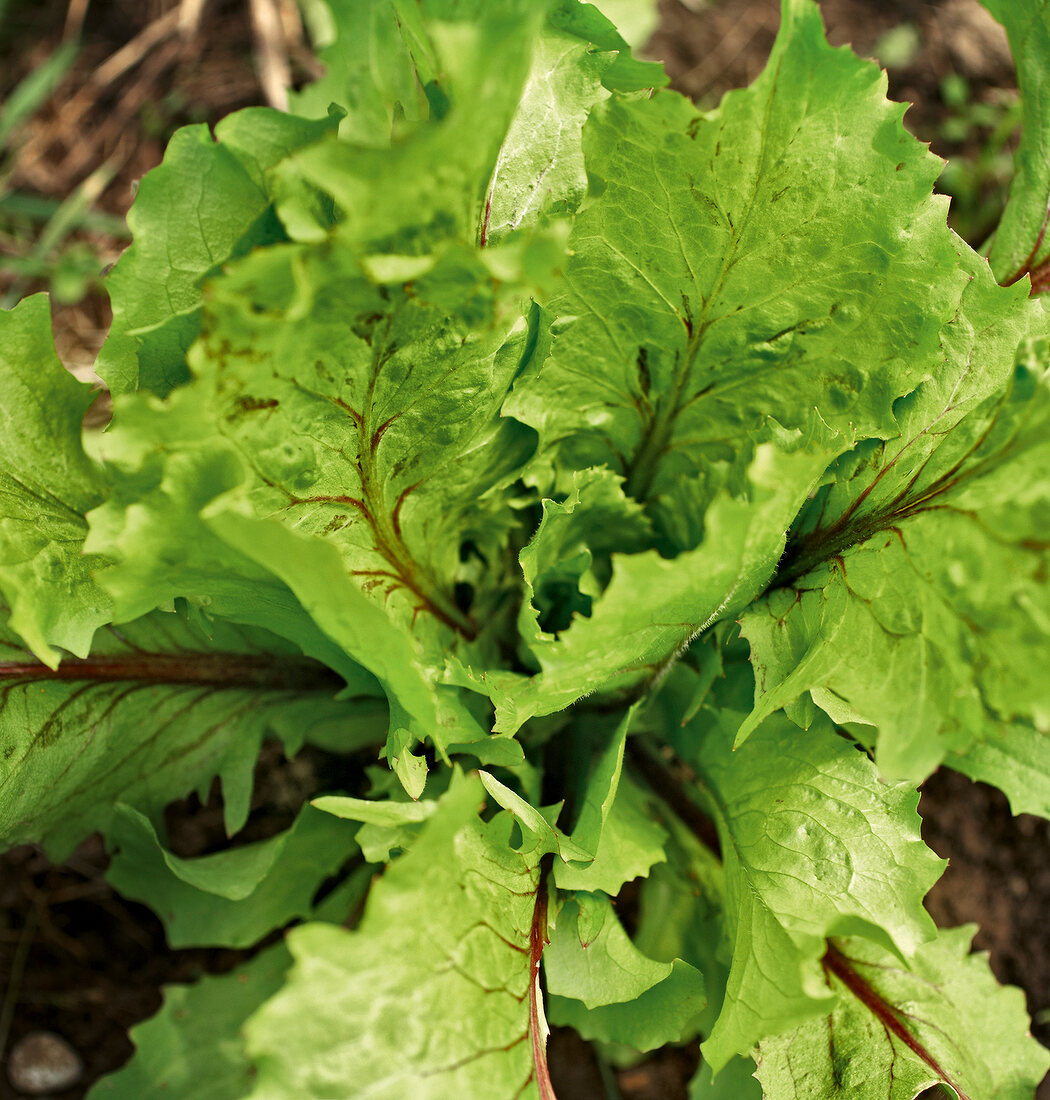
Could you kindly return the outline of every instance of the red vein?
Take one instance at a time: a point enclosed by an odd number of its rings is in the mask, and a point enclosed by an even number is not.
[[[851,963],[831,942],[822,961],[825,970],[834,975],[878,1020],[886,1030],[902,1042],[925,1064],[958,1094],[959,1100],[972,1100],[939,1064],[934,1057],[907,1028],[899,1018],[897,1010],[886,1002],[876,990],[856,971]]]
[[[185,685],[208,685],[226,688],[269,688],[277,690],[336,691],[342,683],[342,678],[321,663],[305,657],[242,654],[234,653],[164,654],[134,653],[129,655],[99,656],[64,660],[56,670],[36,661],[0,661],[0,681],[146,682]]]
[[[939,495],[956,487],[960,482],[982,476],[986,470],[1006,457],[1020,430],[994,453],[966,468],[988,441],[997,425],[1004,404],[1000,404],[988,423],[959,459],[944,473],[927,486],[913,493],[917,482],[937,451],[936,445],[925,458],[907,483],[886,505],[867,516],[856,516],[860,508],[888,473],[892,471],[911,445],[928,434],[929,427],[918,434],[877,472],[873,479],[851,503],[844,513],[826,528],[818,526],[801,536],[789,537],[770,589],[788,588],[812,569],[885,530],[895,530],[903,545],[904,537],[892,521],[906,519],[931,508],[930,501]]]
[[[490,220],[493,194],[490,192],[486,202],[482,225],[480,230],[479,243],[480,248],[486,247],[489,222]]]
[[[1050,219],[1050,202],[1048,202],[1047,211],[1033,247],[1030,253],[1016,273],[1007,280],[1003,285],[1008,286],[1012,285],[1018,281],[1026,274],[1033,274],[1032,294],[1037,293],[1035,283],[1035,275],[1031,266],[1042,244]]]
[[[543,951],[548,942],[547,935],[547,920],[548,898],[546,875],[548,861],[544,860],[541,864],[539,881],[530,934],[531,981],[529,995],[530,1017],[530,1032],[535,1080],[537,1084],[541,1100],[557,1100],[549,1074],[546,1051],[546,1029],[541,1017],[540,963]]]

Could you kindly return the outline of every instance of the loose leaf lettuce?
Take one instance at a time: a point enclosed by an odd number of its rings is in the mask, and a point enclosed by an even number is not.
[[[6,439],[0,474],[0,744],[0,835],[62,853],[95,829],[114,850],[110,881],[158,909],[173,943],[251,944],[306,917],[250,970],[175,993],[112,1086],[119,1095],[194,1090],[187,1049],[223,1098],[554,1098],[545,1062],[546,1013],[622,1058],[672,1042],[703,1041],[692,1097],[745,1096],[783,1096],[909,1096],[935,1080],[969,1098],[1026,1095],[1043,1065],[1015,994],[998,992],[961,933],[937,934],[922,902],[941,865],[920,839],[915,783],[941,762],[1004,787],[1016,807],[1050,814],[1049,657],[1050,316],[1008,268],[1021,258],[1040,281],[1043,14],[1035,3],[994,4],[1018,49],[1027,113],[1020,182],[988,265],[947,230],[936,159],[908,135],[875,67],[827,44],[812,0],[784,0],[782,26],[764,74],[706,114],[668,90],[659,66],[635,59],[613,21],[580,0],[318,0],[305,9],[329,72],[294,100],[303,117],[256,110],[179,133],[134,206],[134,242],[109,279],[116,321],[98,364],[116,394],[114,427],[81,446],[81,419],[90,396],[57,363],[41,297],[0,316]],[[165,847],[164,805],[220,777],[228,832],[245,823],[259,744],[266,735],[346,753],[349,778],[271,839],[182,860]]]
[[[769,66],[751,88],[728,95],[718,111],[706,117],[677,95],[611,102],[593,110],[584,135],[591,194],[573,229],[564,296],[550,307],[559,316],[550,359],[520,384],[509,408],[549,440],[564,471],[603,463],[626,477],[628,494],[651,504],[668,544],[683,550],[697,541],[673,514],[684,504],[703,506],[706,469],[773,416],[784,428],[807,429],[818,411],[823,422],[848,437],[895,434],[891,401],[912,389],[937,359],[937,318],[951,316],[964,282],[943,223],[943,207],[929,195],[939,165],[900,125],[901,108],[883,101],[884,76],[846,52],[827,47],[815,6],[790,2]],[[682,478],[699,479],[682,500]],[[843,361],[841,350],[846,334],[854,355]],[[810,169],[818,157],[825,168],[818,177]]]
[[[323,537],[339,549],[345,571],[407,624],[418,617],[471,639],[479,633],[478,622],[456,604],[454,590],[460,569],[460,545],[471,539],[483,555],[497,554],[498,513],[507,507],[502,489],[534,450],[533,433],[498,413],[525,348],[525,328],[492,293],[492,272],[470,253],[453,248],[418,276],[368,277],[351,251],[335,247],[271,251],[238,267],[214,292],[205,336],[193,360],[200,376],[197,406],[251,472],[242,490],[257,515],[278,517],[301,533]]]
[[[614,556],[612,580],[588,618],[579,618],[558,638],[540,636],[532,648],[542,672],[529,678],[496,673],[480,679],[496,706],[496,729],[513,733],[532,716],[554,713],[594,691],[635,693],[647,682],[656,682],[692,640],[724,617],[740,610],[763,588],[784,546],[784,531],[798,507],[798,485],[814,483],[827,457],[808,448],[785,454],[768,442],[757,449],[739,495],[723,489],[704,516],[707,536],[699,547],[669,559],[654,551]],[[650,598],[639,603],[638,592],[646,592]]]
[[[204,124],[183,128],[173,137],[162,164],[145,176],[127,221],[136,239],[111,272],[107,285],[114,304],[114,321],[95,368],[115,394],[144,389],[163,395],[189,378],[184,355],[199,331],[203,281],[232,258],[287,237],[274,212],[267,174],[292,150],[319,140],[338,123],[338,117],[315,121],[299,119],[269,109],[253,108],[230,116],[217,125],[214,138]]]
[[[571,493],[580,468],[604,465],[624,479],[625,493],[644,505],[655,527],[657,552],[617,558],[608,590],[561,637],[531,645],[543,675],[524,686],[494,685],[501,729],[558,709],[591,690],[618,686],[651,672],[715,619],[735,614],[763,588],[783,548],[784,518],[797,512],[828,462],[860,439],[897,436],[892,404],[934,370],[941,356],[938,331],[955,314],[966,279],[943,223],[943,207],[929,195],[939,165],[900,126],[901,110],[883,100],[884,77],[848,53],[827,47],[814,6],[789,2],[770,64],[752,88],[729,95],[716,113],[703,115],[677,95],[611,100],[593,110],[583,135],[590,193],[573,226],[563,292],[547,306],[554,319],[550,357],[525,369],[505,409],[541,434],[536,478],[560,493]]]

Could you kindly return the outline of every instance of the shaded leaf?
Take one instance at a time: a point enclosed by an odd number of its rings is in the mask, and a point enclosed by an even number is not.
[[[761,1086],[755,1077],[755,1063],[752,1058],[735,1057],[720,1071],[717,1077],[713,1077],[710,1064],[702,1063],[689,1085],[689,1100],[764,1100]]]
[[[950,754],[945,761],[947,765],[974,779],[996,786],[1006,794],[1013,814],[1031,813],[1050,818],[1050,739],[1045,732],[1028,723],[1014,723],[1007,725],[995,725],[986,729],[983,739],[973,745],[962,755]]]
[[[585,864],[555,863],[554,878],[560,890],[601,891],[614,897],[626,882],[647,875],[651,867],[665,858],[663,845],[667,834],[650,816],[645,796],[630,778],[620,776],[610,809],[603,821],[593,860]],[[585,848],[591,847],[580,838],[579,843]],[[575,841],[579,831],[577,827],[572,834]]]
[[[358,721],[354,702],[335,701],[344,681],[285,642],[264,632],[212,621],[208,634],[187,615],[158,612],[132,623],[100,631],[89,657],[65,660],[55,671],[37,661],[8,634],[0,634],[0,760],[0,831],[6,844],[43,841],[58,859],[92,831],[109,832],[118,801],[154,818],[168,802],[198,789],[205,795],[215,775],[223,781],[225,823],[230,834],[242,826],[249,810],[253,767],[264,736],[277,734],[291,753],[316,731],[327,745],[338,744],[344,749],[383,741],[386,718],[367,705]]]
[[[651,539],[651,526],[638,503],[626,497],[622,488],[623,479],[605,468],[592,468],[574,474],[572,490],[564,501],[543,500],[543,515],[535,534],[519,556],[527,594],[518,616],[518,630],[529,645],[541,645],[552,635],[569,627],[577,616],[589,617],[594,599],[598,598],[611,577],[611,552],[643,551]]]
[[[573,1027],[584,1039],[621,1044],[645,1052],[688,1039],[694,1032],[693,1021],[705,1002],[703,979],[699,972],[680,960],[675,960],[667,976],[629,1001],[587,1008],[582,1001],[567,997],[550,996],[548,1015],[552,1025]]]
[[[672,969],[671,964],[657,962],[643,956],[630,941],[607,897],[599,896],[597,900],[603,916],[593,938],[583,936],[578,926],[580,911],[579,902],[569,900],[562,909],[549,944],[544,953],[544,968],[549,993],[582,1001],[587,1008],[632,1001],[668,977]],[[683,973],[691,972],[696,976],[693,984],[694,1012],[703,1007],[702,982],[692,967],[685,966]]]
[[[164,986],[164,1005],[156,1015],[130,1029],[136,1052],[124,1067],[98,1081],[88,1093],[89,1100],[140,1100],[159,1091],[182,1100],[244,1100],[251,1091],[255,1074],[245,1052],[241,1026],[259,1007],[281,988],[292,958],[283,944],[277,944],[225,975],[204,977],[194,984]]]
[[[692,1021],[706,1004],[703,977],[686,962],[660,963],[645,957],[631,942],[606,897],[600,895],[593,901],[600,914],[593,929],[584,932],[580,906],[586,899],[566,902],[558,916],[558,921],[543,958],[549,996],[549,1014],[552,1023],[573,1027],[585,1038],[624,1043],[644,1051],[681,1039]]]
[[[148,904],[164,923],[169,946],[174,949],[196,946],[250,947],[271,931],[312,913],[313,899],[321,884],[357,852],[351,827],[306,806],[290,828],[268,839],[190,859],[179,858],[164,847],[146,816],[128,806],[119,806],[109,836],[118,849],[106,874],[107,881],[128,898]]]

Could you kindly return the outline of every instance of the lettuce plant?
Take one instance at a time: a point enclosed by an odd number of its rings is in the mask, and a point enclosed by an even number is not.
[[[91,394],[58,364],[42,296],[0,315],[6,445],[0,455],[2,642],[0,829],[7,844],[39,842],[58,860],[96,830],[112,849],[111,883],[157,910],[173,946],[266,944],[237,972],[170,989],[161,1013],[135,1030],[137,1055],[91,1097],[552,1099],[545,1047],[549,1024],[571,1027],[615,1060],[699,1037],[703,1059],[691,1098],[913,1098],[930,1085],[969,1100],[1031,1097],[1050,1057],[1029,1035],[1022,994],[997,986],[968,929],[937,930],[922,901],[944,866],[921,840],[916,787],[940,765],[1001,787],[1015,810],[1050,815],[1050,325],[1038,292],[1049,287],[1050,13],[1039,0],[986,0],[1014,45],[1025,111],[1016,182],[987,260],[950,232],[933,184],[941,163],[906,132],[878,67],[828,44],[813,0],[788,0],[766,71],[707,114],[668,89],[660,66],[636,60],[610,20],[580,0],[351,0],[331,6],[325,78],[295,96],[290,115],[257,108],[179,132],[141,187],[129,220],[135,239],[108,279],[115,318],[97,367],[115,397],[109,431],[81,433]],[[264,841],[237,842],[250,807],[253,766],[264,738],[349,754],[359,778],[302,806],[292,827]],[[168,849],[163,808],[220,778],[229,848],[189,860]]]

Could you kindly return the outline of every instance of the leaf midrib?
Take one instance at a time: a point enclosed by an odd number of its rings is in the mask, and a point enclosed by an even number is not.
[[[676,367],[673,385],[668,400],[658,400],[656,411],[628,468],[625,492],[634,499],[645,502],[651,492],[661,459],[670,445],[677,417],[692,398],[685,399],[696,360],[711,325],[719,318],[710,318],[711,303],[718,298],[729,271],[736,263],[739,243],[755,209],[759,188],[767,167],[769,123],[778,86],[781,63],[779,58],[764,107],[759,162],[747,208],[738,224],[724,214],[730,229],[730,237],[718,274],[710,291],[704,298],[699,319],[694,326],[688,318],[674,312],[689,334],[686,350]],[[691,266],[686,258],[686,265],[691,271]]]
[[[344,685],[341,677],[319,661],[304,656],[231,653],[186,653],[174,654],[139,652],[125,655],[104,655],[65,659],[55,670],[37,660],[0,660],[0,683],[43,682],[149,683],[185,686],[196,685],[233,690],[243,689],[335,693]]]
[[[931,425],[910,440],[893,458],[880,468],[870,482],[849,505],[845,512],[825,528],[819,527],[794,539],[789,536],[778,572],[766,591],[790,587],[812,570],[887,530],[899,532],[897,525],[925,511],[946,506],[935,503],[939,497],[966,482],[985,476],[1012,458],[1024,428],[1023,421],[996,452],[967,466],[989,439],[1009,398],[1007,394],[983,430],[951,467],[927,485],[916,488],[923,471],[937,453],[937,447],[933,448],[904,487],[880,508],[866,515],[858,515],[859,510],[886,475],[890,474],[911,445],[929,433]],[[959,428],[957,423],[948,433]]]

